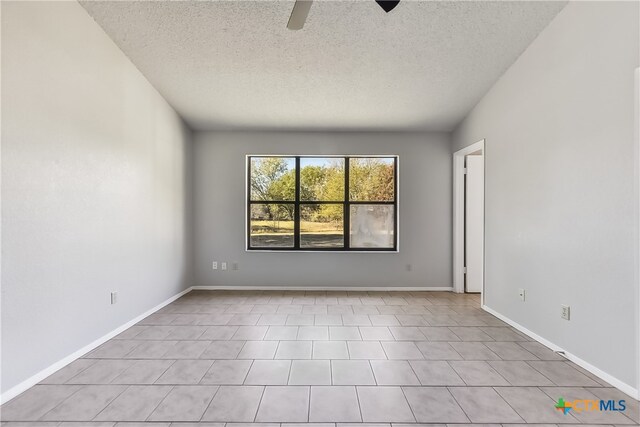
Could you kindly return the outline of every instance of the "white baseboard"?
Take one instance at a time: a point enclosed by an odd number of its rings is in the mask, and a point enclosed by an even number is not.
[[[483,304],[481,308],[521,332],[539,342],[549,348],[554,352],[563,351],[560,347],[556,345],[526,328],[512,320]]]
[[[190,287],[175,295],[149,310],[113,330],[73,353],[56,362],[48,367],[6,391],[0,395],[0,405],[7,402],[54,373],[109,340],[135,324],[179,298],[192,290]]]
[[[212,286],[206,285],[204,286],[193,286],[191,290],[262,290],[285,291],[371,291],[440,291],[449,292],[453,291],[453,287],[401,287],[365,286],[361,287],[353,286],[349,287],[343,286],[240,286],[218,285]]]
[[[632,386],[618,379],[587,362],[573,354],[566,351],[557,345],[540,336],[519,324],[485,305],[482,305],[482,309],[493,315],[504,322],[556,352],[561,352],[569,360],[603,380],[612,385],[618,389],[636,400],[640,400],[640,391]]]

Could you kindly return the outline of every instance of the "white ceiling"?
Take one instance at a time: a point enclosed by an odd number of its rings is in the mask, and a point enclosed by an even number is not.
[[[541,1],[489,2],[481,1],[403,1],[388,15],[372,0],[361,1],[314,1],[303,31],[289,31],[286,26],[293,3],[289,1],[88,1],[81,4],[186,121],[196,129],[451,130],[466,114],[562,8],[567,2]]]

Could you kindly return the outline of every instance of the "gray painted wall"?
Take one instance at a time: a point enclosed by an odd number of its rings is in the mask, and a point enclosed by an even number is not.
[[[614,3],[573,2],[569,4],[541,34],[480,102],[453,134],[454,151],[485,137],[486,144],[486,305],[627,384],[637,388],[638,291],[634,277],[634,70],[639,64],[638,2]],[[570,304],[572,318],[568,322],[560,319],[560,304]],[[526,288],[527,299],[524,303],[518,300],[517,288]]]
[[[2,2],[2,370],[2,393],[191,285],[187,166],[191,137],[179,117],[76,2]],[[110,291],[119,291],[119,303],[110,306]]]
[[[194,150],[195,174],[195,285],[282,286],[389,286],[452,287],[451,239],[452,179],[450,141],[448,134],[356,133],[274,133],[213,132],[196,134]],[[245,253],[245,189],[246,181],[245,158],[248,154],[399,154],[400,207],[400,252],[392,254],[368,253]],[[239,263],[239,271],[213,271],[211,265],[213,260]],[[412,264],[412,271],[406,271],[406,264]]]

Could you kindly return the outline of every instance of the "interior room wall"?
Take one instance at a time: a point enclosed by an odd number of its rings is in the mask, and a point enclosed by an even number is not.
[[[635,2],[571,2],[548,26],[478,104],[453,134],[453,151],[485,138],[486,147],[486,305],[608,375],[628,391],[638,388],[638,356],[636,349],[639,328],[637,313],[638,289],[634,277],[634,217],[634,71],[639,64],[639,4]],[[570,305],[571,319],[567,321],[560,318],[561,304]],[[526,302],[519,301],[518,288],[526,289]]]
[[[43,370],[190,286],[192,248],[189,227],[189,185],[190,133],[183,122],[77,2],[2,2],[2,11],[2,340],[1,391],[7,393]],[[110,305],[110,292],[118,291],[118,303]]]
[[[209,286],[346,287],[452,287],[451,237],[452,229],[452,172],[449,135],[442,133],[334,133],[309,132],[305,133],[259,132],[204,132],[195,134],[194,154],[195,234],[195,285]],[[246,158],[247,154],[312,154],[317,155],[380,154],[399,155],[399,253],[318,253],[246,252],[245,222],[246,202]],[[239,262],[239,271],[212,270],[212,261]]]

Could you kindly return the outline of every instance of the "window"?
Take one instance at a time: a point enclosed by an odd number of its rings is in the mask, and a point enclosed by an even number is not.
[[[360,156],[338,157],[294,156],[247,156],[247,163],[247,250],[344,251],[397,251],[397,193],[398,156]]]

